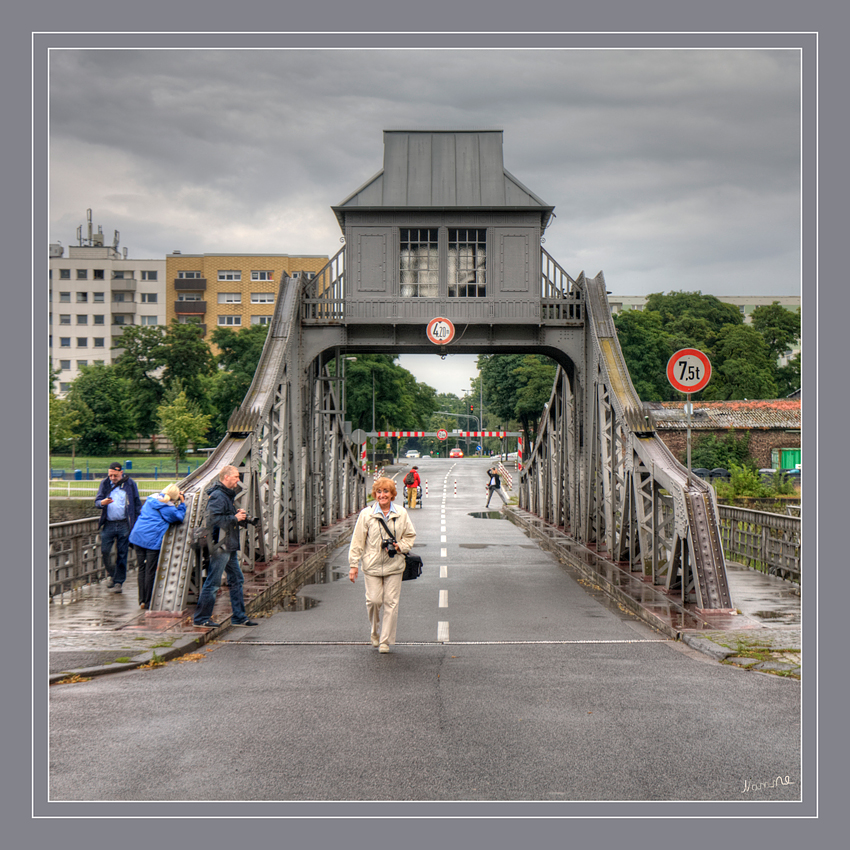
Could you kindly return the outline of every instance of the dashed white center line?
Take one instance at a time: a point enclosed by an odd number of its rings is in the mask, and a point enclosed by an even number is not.
[[[438,623],[437,642],[449,642],[449,623],[446,621],[439,621]]]
[[[439,601],[438,606],[441,608],[448,608],[448,591],[442,588],[439,592]]]
[[[440,578],[447,578],[447,565],[445,564],[441,564],[440,567]]]

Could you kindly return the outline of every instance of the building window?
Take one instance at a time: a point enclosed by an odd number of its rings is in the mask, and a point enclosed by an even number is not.
[[[77,320],[77,325],[88,325],[88,315],[82,314],[76,316]]]
[[[121,280],[125,279],[125,271],[121,270],[122,271],[113,271],[112,279],[117,280]],[[132,277],[129,274],[128,277]],[[101,275],[102,278],[102,272]]]
[[[59,314],[59,325],[71,325],[71,314]]]
[[[178,271],[178,279],[201,279],[202,275],[200,271]]]
[[[141,273],[141,279],[148,281],[156,281],[157,279],[158,272],[154,270],[147,271],[143,270]]]
[[[77,303],[88,303],[88,292],[76,292],[76,299]]]
[[[218,270],[218,281],[241,281],[241,271],[231,270]]]
[[[400,293],[402,297],[434,297],[438,295],[439,274],[438,251],[438,228],[400,228],[400,278],[401,284]]]
[[[105,361],[103,360],[94,360],[93,363],[93,365],[97,366],[98,365],[105,365]]]
[[[98,280],[105,280],[105,274],[103,269],[93,269],[93,279]],[[78,269],[78,277],[81,275]]]
[[[69,360],[60,360],[60,370],[70,370],[71,368],[71,361]]]
[[[71,303],[71,292],[60,292],[60,303]]]
[[[84,348],[88,346],[88,339],[86,338],[78,338],[77,337],[76,342],[78,348]]]
[[[76,269],[76,278],[79,280],[84,280],[88,279],[88,269]]]
[[[268,315],[251,315],[251,325],[270,325],[274,316]]]
[[[199,301],[203,300],[201,294],[197,293],[184,293],[180,292],[182,293],[178,293],[178,301]]]
[[[60,392],[66,393],[70,391],[71,383],[69,382],[60,382],[59,386],[60,388]]]
[[[241,303],[241,293],[229,293],[218,293],[217,300],[219,304],[237,304]]]
[[[60,279],[71,279],[71,269],[60,269],[59,272]]]
[[[121,314],[113,315],[113,325],[127,325],[132,324],[132,321],[127,321],[127,317]]]
[[[154,315],[152,316],[140,316],[140,324],[144,326],[154,326],[158,324],[157,318],[158,317]]]
[[[94,314],[93,317],[93,325],[105,325],[105,316],[102,314]]]
[[[112,299],[114,303],[134,303],[134,298],[133,293],[118,292],[113,294],[113,299]]]
[[[197,315],[179,315],[178,318],[178,323],[185,324],[203,324],[202,318]]]
[[[88,365],[88,361],[86,360],[78,360],[77,363],[77,368],[79,369]]]
[[[105,338],[99,338],[95,337],[93,340],[93,347],[97,348],[101,348],[105,347]]]
[[[448,229],[448,297],[484,297],[486,293],[485,275],[486,271],[486,229]]]
[[[104,303],[105,301],[104,292],[93,292],[93,303]]]
[[[157,303],[158,297],[157,293],[141,293],[141,303]]]
[[[273,304],[275,300],[275,297],[274,293],[265,293],[251,292],[251,304]]]
[[[60,347],[66,348],[70,348],[71,344],[71,337],[60,337]]]
[[[241,316],[233,315],[219,315],[216,323],[220,326],[241,326]]]
[[[273,281],[273,271],[251,271],[251,281]]]

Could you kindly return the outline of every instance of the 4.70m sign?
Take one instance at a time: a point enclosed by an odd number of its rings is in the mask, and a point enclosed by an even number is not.
[[[677,351],[669,360],[667,366],[667,378],[673,387],[683,393],[690,394],[702,390],[709,382],[711,375],[711,365],[707,356],[702,352],[696,349],[687,348]]]

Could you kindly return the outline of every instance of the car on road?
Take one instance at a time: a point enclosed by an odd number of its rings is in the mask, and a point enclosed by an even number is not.
[[[454,448],[450,450],[449,455],[450,458],[463,458],[465,453],[459,448]]]
[[[405,458],[414,458],[412,459],[420,458],[420,452],[414,449],[406,452]]]

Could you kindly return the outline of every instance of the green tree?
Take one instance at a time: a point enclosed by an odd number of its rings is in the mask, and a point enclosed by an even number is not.
[[[220,349],[216,359],[217,370],[203,382],[206,386],[205,395],[209,401],[208,409],[212,415],[211,426],[208,440],[215,444],[226,434],[226,424],[233,410],[240,406],[249,389],[262,353],[269,327],[265,325],[252,325],[236,331],[229,328],[216,328],[212,335],[212,342]]]
[[[207,386],[203,379],[213,373],[214,366],[213,355],[203,336],[201,326],[192,324],[181,324],[176,318],[166,332],[163,341],[162,355],[164,368],[162,382],[166,389],[170,389],[175,380],[179,380],[188,400],[197,403],[201,410],[207,411],[208,401],[205,394]]]
[[[741,437],[737,436],[733,430],[724,435],[708,434],[697,437],[692,450],[692,467],[711,469],[720,468],[729,469],[733,466],[754,466],[754,462],[749,454],[750,431],[748,431]],[[686,452],[682,452],[680,458],[682,463],[686,463]]]
[[[775,364],[770,355],[768,347],[760,333],[750,325],[729,326],[722,330],[718,337],[715,355],[718,366],[713,369],[711,382],[703,392],[703,398],[722,400],[745,399],[768,399],[776,397]]]
[[[412,373],[395,363],[393,356],[380,354],[358,354],[357,359],[348,361],[346,365],[346,418],[350,420],[354,429],[372,430],[373,380],[374,375],[374,397],[375,425],[377,430],[386,430],[390,428],[413,429],[423,429],[432,412],[438,409],[436,391],[428,385],[418,383]]]
[[[721,301],[714,296],[696,292],[674,291],[667,293],[652,293],[647,298],[644,310],[659,313],[669,333],[675,338],[682,335],[693,343],[698,343],[695,347],[705,346],[712,349],[714,339],[726,324],[741,325],[743,321],[740,311],[733,305]]]
[[[751,315],[752,327],[760,333],[764,339],[773,360],[775,361],[799,340],[801,332],[801,315],[799,307],[794,311],[787,310],[775,301],[770,305],[755,307]]]
[[[778,367],[776,371],[776,376],[778,392],[778,397],[786,397],[801,387],[801,355],[799,351],[788,363],[787,365]]]
[[[131,388],[130,399],[130,409],[137,433],[150,436],[155,433],[157,426],[157,408],[161,404],[164,393],[162,378],[162,369],[165,364],[164,350],[165,330],[162,326],[130,326],[125,328],[120,338],[120,343],[112,348],[122,350],[113,363],[117,373],[129,382]]]
[[[480,355],[477,362],[484,384],[484,406],[505,422],[518,421],[527,438],[527,445],[531,447],[536,439],[540,419],[551,394],[556,368],[553,362],[541,355]]]
[[[201,412],[197,404],[188,399],[180,381],[175,380],[157,411],[160,432],[170,440],[173,446],[176,474],[179,478],[179,464],[184,458],[189,444],[201,442],[209,429],[211,417]]]
[[[120,377],[113,365],[96,364],[80,368],[80,373],[71,385],[67,398],[78,411],[88,408],[93,416],[80,435],[79,448],[82,453],[97,456],[104,455],[115,449],[119,443],[134,435],[134,424],[130,409],[130,386],[128,381]]]
[[[60,399],[51,391],[49,398],[49,455],[71,443],[71,466],[74,466],[77,442],[91,425],[94,417],[87,405],[73,399]]]
[[[642,401],[657,401],[674,400],[676,394],[666,377],[667,362],[676,350],[669,334],[665,329],[661,314],[653,311],[628,310],[620,313],[614,319],[619,342],[635,389]]]

